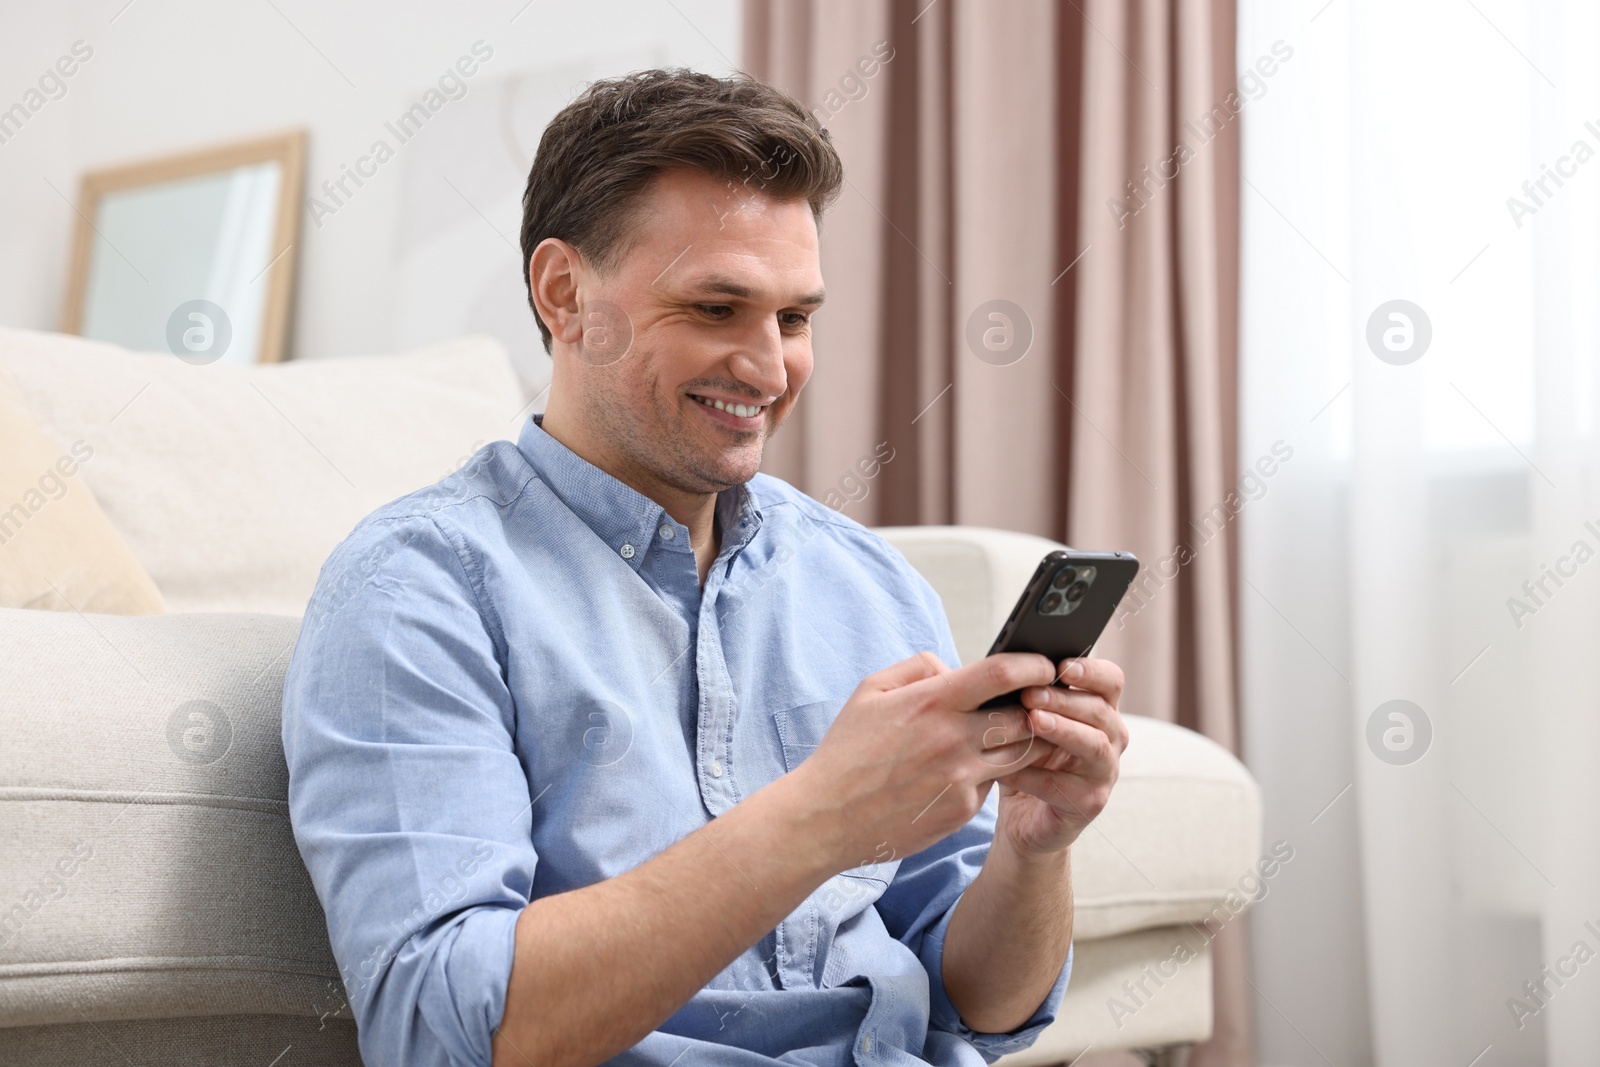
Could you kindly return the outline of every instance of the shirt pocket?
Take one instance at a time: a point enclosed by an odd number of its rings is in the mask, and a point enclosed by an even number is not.
[[[882,953],[883,922],[872,911],[899,869],[899,861],[887,847],[861,858],[861,863],[826,880],[778,927],[779,973],[785,988],[798,984],[835,985],[861,973]],[[773,724],[787,771],[798,768],[816,749],[850,696],[841,696],[829,701],[813,701],[773,712]]]
[[[874,854],[862,857],[862,864],[839,873],[819,888],[813,899],[835,923],[854,915],[875,902],[895,876],[900,862],[885,845]],[[773,713],[773,719],[780,741],[785,768],[790,772],[814,752],[848,697],[802,704]]]
[[[802,704],[774,712],[772,717],[780,743],[785,770],[792,771],[817,748],[827,730],[848,698],[839,698]]]

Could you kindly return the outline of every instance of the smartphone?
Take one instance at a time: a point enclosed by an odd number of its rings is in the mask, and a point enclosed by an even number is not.
[[[1055,550],[1044,556],[987,655],[1003,652],[1031,652],[1045,655],[1053,663],[1089,655],[1138,571],[1140,563],[1130,552],[1091,552]],[[993,698],[980,706],[985,708],[1020,703],[1020,690]]]

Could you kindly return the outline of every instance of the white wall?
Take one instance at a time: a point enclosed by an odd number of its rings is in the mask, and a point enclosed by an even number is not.
[[[683,65],[722,75],[739,61],[739,0],[597,0],[435,4],[414,0],[365,4],[278,0],[221,4],[190,0],[69,0],[46,4],[0,0],[0,111],[18,102],[52,64],[82,39],[94,53],[66,83],[66,94],[43,105],[0,151],[0,325],[58,329],[76,213],[70,205],[81,171],[296,127],[308,129],[307,194],[361,156],[392,121],[479,39],[493,50],[460,100],[453,100],[320,227],[303,211],[290,356],[296,358],[395,351],[477,329],[505,339],[526,378],[537,379],[548,365],[520,289],[520,196],[534,146],[547,121],[584,81],[649,65]]]

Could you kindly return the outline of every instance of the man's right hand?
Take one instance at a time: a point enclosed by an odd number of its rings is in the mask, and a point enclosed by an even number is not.
[[[927,651],[865,677],[839,713],[813,754],[790,774],[807,782],[803,794],[815,799],[817,816],[832,830],[826,836],[837,871],[917,853],[960,828],[978,812],[994,780],[1047,759],[1056,747],[1032,735],[1024,708],[1019,706],[977,710],[988,699],[1029,686],[1048,686],[1056,680],[1055,667],[1046,657],[1028,653],[1001,653],[953,670]]]

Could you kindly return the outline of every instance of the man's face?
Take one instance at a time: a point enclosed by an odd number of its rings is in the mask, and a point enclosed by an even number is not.
[[[812,370],[810,318],[823,301],[817,229],[806,201],[777,201],[747,187],[688,169],[662,174],[647,191],[637,213],[631,246],[611,277],[585,272],[580,288],[584,341],[568,346],[569,395],[585,426],[585,435],[626,471],[690,493],[711,493],[748,481],[758,470],[766,440],[787,417]]]

